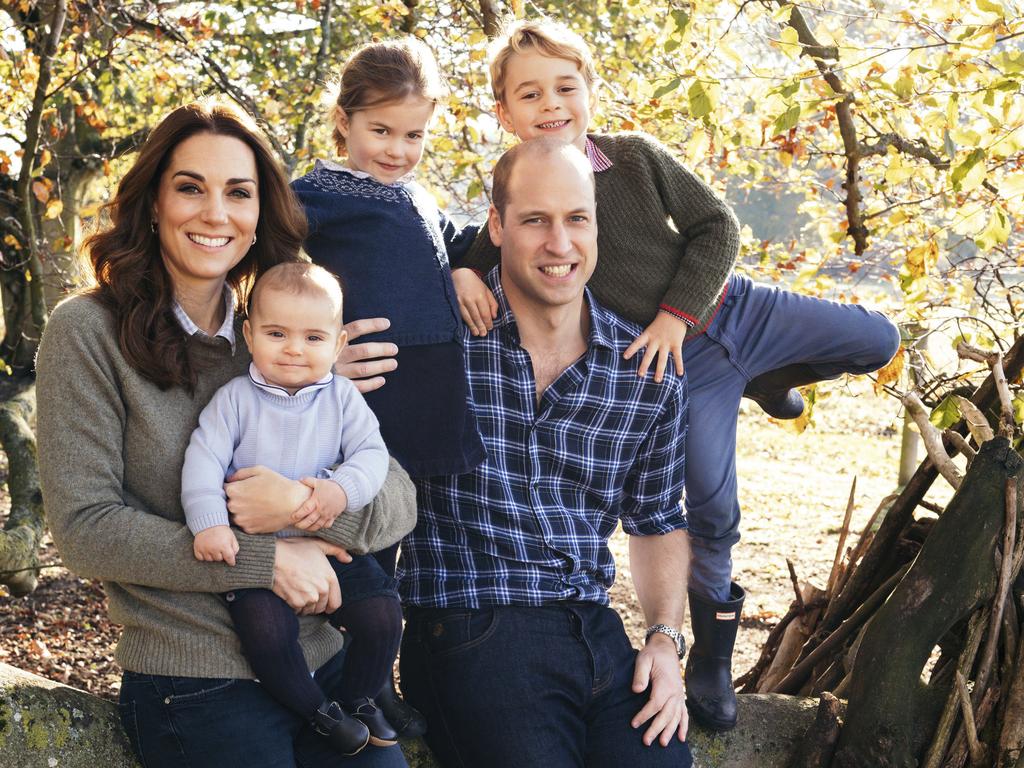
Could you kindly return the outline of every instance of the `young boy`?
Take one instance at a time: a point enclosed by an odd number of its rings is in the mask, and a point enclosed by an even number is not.
[[[203,411],[186,452],[182,477],[182,502],[198,560],[234,562],[239,545],[231,530],[223,487],[225,478],[239,468],[262,465],[311,487],[318,503],[277,536],[299,536],[331,525],[340,511],[363,508],[379,492],[390,461],[376,419],[350,380],[333,374],[333,365],[347,339],[342,327],[342,292],[337,280],[322,267],[297,262],[277,265],[266,272],[255,285],[243,330],[252,358],[249,375],[235,378],[219,389]],[[330,557],[344,596],[343,606],[329,616],[334,627],[344,626],[351,637],[341,681],[346,698],[340,704],[328,700],[311,677],[298,641],[298,622],[292,609],[272,591],[257,588],[226,593],[228,610],[254,673],[269,693],[309,722],[342,754],[355,754],[369,742],[383,747],[395,743],[396,735],[372,699],[390,676],[401,635],[401,610],[393,582],[371,556],[362,555],[345,564]]]
[[[524,141],[541,136],[560,137],[585,151],[595,172],[599,259],[589,286],[598,301],[646,329],[625,352],[627,360],[644,348],[638,374],[645,376],[653,362],[659,382],[672,359],[676,373],[688,375],[690,424],[686,444],[686,504],[692,553],[688,590],[694,643],[686,666],[687,704],[696,722],[711,730],[727,730],[736,724],[736,701],[731,678],[731,658],[745,591],[731,579],[731,548],[739,539],[739,512],[735,466],[735,432],[740,398],[750,397],[775,418],[796,418],[805,405],[794,387],[848,373],[864,374],[883,366],[898,350],[899,332],[884,316],[859,307],[818,300],[756,283],[732,273],[739,246],[738,224],[730,208],[700,179],[677,162],[656,139],[641,133],[587,135],[596,75],[590,50],[581,38],[562,24],[543,19],[514,22],[492,45],[490,56],[491,83],[500,125]],[[494,315],[495,301],[477,275],[497,265],[499,253],[482,229],[470,253],[453,273],[463,315],[473,334],[486,335]]]

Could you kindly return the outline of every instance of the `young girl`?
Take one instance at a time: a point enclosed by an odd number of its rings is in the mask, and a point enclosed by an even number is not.
[[[313,261],[338,275],[346,291],[345,320],[387,316],[391,328],[366,340],[394,342],[399,348],[398,368],[388,376],[387,385],[364,396],[377,417],[389,451],[413,477],[462,473],[476,467],[486,456],[467,395],[462,348],[458,340],[461,318],[448,261],[458,261],[473,242],[477,228],[458,230],[413,177],[435,108],[448,94],[430,50],[414,38],[368,44],[355,52],[344,66],[333,111],[334,139],[341,162],[318,160],[314,170],[292,184],[306,212],[310,231],[304,246]],[[400,733],[410,734],[423,726],[404,705],[400,708],[387,685],[378,700]],[[397,546],[376,555],[387,572],[393,575]]]

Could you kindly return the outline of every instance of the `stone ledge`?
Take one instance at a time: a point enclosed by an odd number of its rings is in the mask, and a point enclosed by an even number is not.
[[[116,705],[89,694],[0,663],[0,766],[14,768],[139,768],[121,730]],[[739,695],[739,726],[728,734],[714,735],[695,727],[691,728],[690,740],[697,768],[784,768],[803,734],[813,721],[816,705],[815,700],[771,694]],[[436,764],[422,741],[402,745],[411,768],[436,768]]]

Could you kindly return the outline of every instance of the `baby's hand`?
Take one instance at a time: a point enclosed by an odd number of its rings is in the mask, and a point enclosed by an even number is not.
[[[473,270],[466,268],[459,268],[452,271],[452,279],[455,287],[462,316],[465,322],[474,336],[486,336],[487,332],[493,328],[493,319],[497,316],[498,306],[493,294],[487,286],[477,275]]]
[[[652,362],[657,358],[654,380],[661,383],[670,358],[674,356],[676,373],[681,376],[684,372],[682,347],[688,328],[684,321],[665,311],[660,311],[654,321],[632,342],[623,355],[626,360],[631,359],[641,347],[646,347],[638,371],[638,376],[645,377]]]
[[[225,562],[232,566],[235,566],[235,556],[239,549],[238,541],[228,525],[218,525],[203,530],[196,534],[194,541],[194,555],[198,560],[210,562]]]
[[[304,477],[299,481],[313,490],[307,501],[292,514],[292,524],[301,530],[315,531],[332,526],[337,517],[348,507],[347,494],[339,484],[330,479],[309,477]]]

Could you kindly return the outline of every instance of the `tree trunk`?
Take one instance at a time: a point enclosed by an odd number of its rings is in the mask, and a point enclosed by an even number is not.
[[[1006,483],[1009,478],[1020,478],[1024,460],[1011,448],[1008,440],[1000,437],[984,443],[962,485],[933,528],[910,571],[867,627],[852,670],[846,721],[835,758],[834,768],[912,768],[917,765],[917,754],[931,736],[941,703],[949,692],[923,685],[920,674],[931,652],[945,633],[995,592],[998,572],[993,558],[1005,524]]]
[[[38,551],[44,529],[44,520],[38,473],[35,436],[30,425],[35,405],[34,386],[28,385],[0,404],[0,445],[8,457],[8,484],[11,500],[11,509],[0,537],[0,583],[6,584],[14,595],[25,595],[35,589],[37,582]]]

